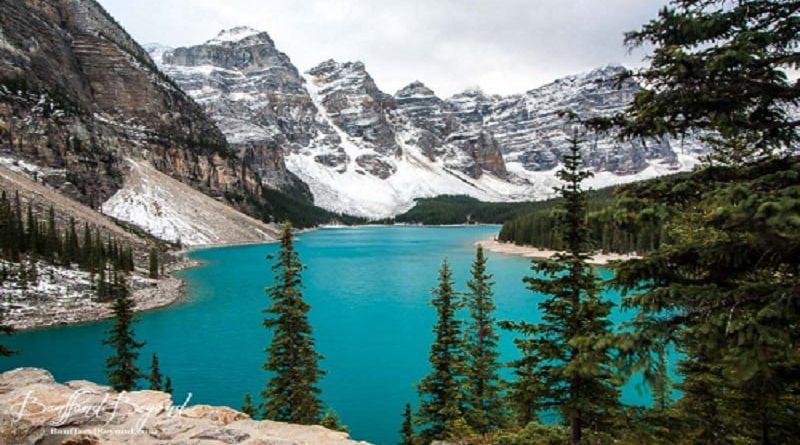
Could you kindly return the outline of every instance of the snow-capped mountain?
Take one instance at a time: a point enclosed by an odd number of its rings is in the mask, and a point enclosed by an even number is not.
[[[628,79],[617,86],[617,77],[625,68],[614,65],[562,79],[523,94],[500,97],[472,89],[443,100],[421,82],[414,82],[391,95],[382,91],[361,62],[337,62],[330,59],[301,74],[286,55],[278,50],[267,33],[244,27],[227,30],[201,45],[172,49],[157,45],[145,45],[154,61],[207,111],[239,154],[271,187],[300,189],[306,184],[316,204],[331,210],[372,217],[387,217],[411,207],[415,198],[447,194],[466,194],[483,200],[502,201],[551,197],[555,170],[573,127],[558,112],[569,109],[582,117],[612,114],[627,105],[640,86]],[[633,181],[689,167],[696,156],[697,146],[683,147],[669,140],[618,142],[610,135],[586,135],[585,151],[588,166],[597,171],[592,186]]]

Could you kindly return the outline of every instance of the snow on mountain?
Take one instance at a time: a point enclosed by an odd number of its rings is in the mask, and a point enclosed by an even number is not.
[[[245,215],[222,203],[158,171],[145,161],[127,159],[129,170],[126,176],[124,186],[102,205],[101,211],[105,214],[137,226],[158,238],[191,246],[238,242],[261,242],[275,239],[277,232],[274,227]]]
[[[242,27],[224,31],[204,44],[186,48],[148,47],[154,60],[209,113],[246,162],[261,175],[267,185],[285,190],[303,182],[316,204],[330,210],[375,218],[390,216],[411,207],[415,198],[449,194],[464,194],[488,201],[530,200],[551,197],[559,158],[566,151],[573,126],[559,112],[569,110],[584,118],[612,114],[626,106],[640,86],[630,80],[617,82],[624,68],[612,65],[586,73],[567,77],[525,93],[502,97],[472,89],[443,100],[421,82],[413,82],[392,95],[382,92],[361,62],[327,61],[301,74],[284,53],[278,51],[267,33]],[[689,168],[700,150],[693,140],[681,146],[668,139],[620,142],[612,135],[588,134],[583,148],[587,165],[595,171],[594,186],[632,181]]]
[[[389,167],[374,164],[372,169],[365,168],[364,159],[377,158],[380,154],[374,143],[374,132],[370,132],[369,127],[379,124],[384,125],[379,119],[363,119],[347,133],[332,121],[331,115],[341,117],[334,112],[322,113],[322,119],[330,124],[338,133],[345,155],[335,167],[319,162],[313,155],[301,153],[287,157],[287,166],[309,185],[316,203],[334,211],[377,218],[388,217],[412,208],[415,198],[436,196],[443,194],[467,194],[486,201],[499,201],[511,199],[523,199],[530,191],[530,186],[513,184],[487,174],[476,180],[462,173],[448,168],[443,162],[432,160],[423,154],[418,147],[405,144],[401,135],[390,140],[399,154],[388,158]],[[312,99],[321,109],[325,109],[323,93],[330,90],[329,84],[317,81],[309,74],[309,91]],[[380,168],[391,169],[391,174],[384,176]]]
[[[625,71],[624,66],[610,65],[581,74],[569,76],[523,94],[494,99],[489,107],[478,113],[483,117],[482,126],[496,137],[502,149],[507,163],[520,163],[525,170],[536,171],[553,168],[569,146],[568,140],[572,135],[572,125],[560,112],[569,110],[582,119],[601,116],[610,116],[626,107],[640,88],[633,80],[627,79],[620,82],[619,78]],[[584,152],[586,164],[598,171],[608,171],[620,175],[636,174],[647,168],[650,160],[675,164],[676,155],[667,139],[642,141],[638,140],[623,142],[616,140],[614,134],[591,134],[585,137]]]
[[[218,44],[228,42],[237,42],[262,33],[260,31],[247,26],[240,26],[221,31],[216,37],[206,42],[206,44]]]

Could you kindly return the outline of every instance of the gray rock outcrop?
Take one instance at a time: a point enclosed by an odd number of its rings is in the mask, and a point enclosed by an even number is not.
[[[203,445],[222,444],[263,445],[271,444],[290,445],[369,445],[352,440],[346,433],[332,431],[320,426],[297,425],[279,422],[252,420],[245,414],[227,407],[203,405],[185,406],[177,404],[168,393],[145,390],[119,394],[110,388],[86,381],[70,381],[63,384],[56,383],[49,371],[33,368],[19,368],[0,374],[0,443],[12,445],[149,445],[186,444]]]

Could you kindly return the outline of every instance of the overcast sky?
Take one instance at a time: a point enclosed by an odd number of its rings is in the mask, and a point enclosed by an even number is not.
[[[156,42],[175,47],[199,44],[213,37],[222,29],[245,25],[267,31],[280,50],[288,54],[298,69],[304,71],[329,58],[341,61],[362,60],[382,90],[391,93],[415,80],[421,80],[443,97],[476,86],[489,93],[505,94],[525,91],[565,75],[585,71],[608,63],[639,64],[643,56],[642,52],[629,53],[622,44],[623,32],[637,28],[653,17],[668,0],[187,0],[98,0],[140,43]]]

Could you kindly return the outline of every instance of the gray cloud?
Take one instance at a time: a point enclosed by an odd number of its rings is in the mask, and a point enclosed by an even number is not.
[[[486,92],[504,94],[525,91],[564,75],[583,71],[609,63],[639,64],[644,56],[641,51],[630,53],[622,45],[623,33],[639,27],[654,16],[667,0],[282,0],[99,0],[140,43],[157,42],[172,46],[194,45],[210,39],[220,30],[240,25],[248,25],[268,32],[281,50],[287,53],[300,70],[305,70],[328,58],[363,61],[381,88],[391,93],[414,80],[421,80],[443,97],[470,87],[481,86]]]

